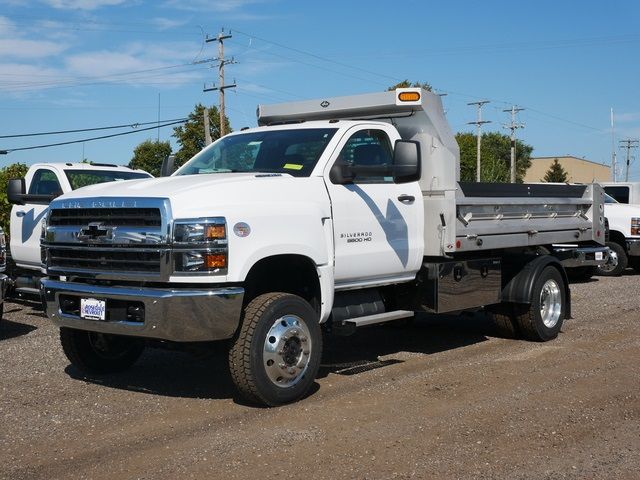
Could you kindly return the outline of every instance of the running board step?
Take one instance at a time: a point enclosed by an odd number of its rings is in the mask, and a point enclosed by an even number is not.
[[[413,311],[398,310],[398,311],[387,312],[344,320],[342,324],[357,327],[376,324],[411,317],[415,314]]]

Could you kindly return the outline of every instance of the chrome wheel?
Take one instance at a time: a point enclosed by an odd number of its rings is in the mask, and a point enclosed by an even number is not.
[[[560,318],[562,309],[562,293],[558,284],[554,279],[549,279],[544,284],[541,290],[540,297],[540,313],[542,321],[547,328],[553,328],[558,322]]]
[[[266,335],[263,351],[263,361],[267,375],[271,382],[279,387],[291,387],[300,381],[304,376],[307,370],[311,356],[312,342],[309,330],[303,319],[295,315],[285,315],[275,321]]]
[[[614,271],[617,267],[619,262],[618,255],[615,251],[610,249],[609,253],[609,257],[608,261],[604,264],[598,267],[600,271],[607,273]]]

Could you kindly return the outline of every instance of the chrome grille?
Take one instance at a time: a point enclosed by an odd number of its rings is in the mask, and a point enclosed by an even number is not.
[[[90,222],[97,222],[107,226],[158,227],[162,224],[161,214],[159,208],[78,208],[76,209],[62,209],[52,210],[49,220],[49,226],[83,226]]]
[[[170,226],[171,212],[169,200],[160,198],[131,198],[100,197],[67,200],[61,199],[52,201],[46,228],[42,233],[43,261],[49,274],[54,275],[115,280],[123,279],[128,280],[163,281],[168,279],[172,272],[171,257]]]
[[[104,270],[114,272],[131,272],[160,273],[161,253],[158,249],[152,251],[136,249],[98,249],[60,248],[49,248],[48,262],[51,269],[70,270]]]

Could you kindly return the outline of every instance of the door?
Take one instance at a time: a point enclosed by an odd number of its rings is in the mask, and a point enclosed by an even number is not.
[[[14,205],[11,210],[10,231],[10,247],[13,260],[19,267],[36,268],[41,265],[40,248],[41,223],[48,210],[48,205],[28,203],[24,205]],[[55,172],[45,168],[37,169],[28,185],[28,194],[52,195],[62,193],[60,182]]]
[[[423,249],[423,206],[421,192],[418,182],[395,184],[389,169],[389,174],[373,173],[358,173],[352,184],[344,185],[332,184],[327,171],[325,179],[331,201],[334,228],[335,260],[334,276],[337,288],[342,284],[366,283],[372,280],[411,276],[420,268]],[[339,153],[329,166],[338,161],[354,166],[391,166],[393,155],[391,139],[398,138],[392,126],[388,128],[377,126],[370,128],[357,127],[349,131],[337,149]]]

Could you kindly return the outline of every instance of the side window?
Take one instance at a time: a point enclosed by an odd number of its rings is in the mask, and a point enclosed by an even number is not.
[[[53,171],[45,169],[40,169],[35,172],[29,188],[28,194],[45,195],[60,194],[62,191],[57,176]]]
[[[616,200],[620,203],[629,204],[629,187],[625,186],[605,186],[604,188],[605,192]]]
[[[393,178],[391,173],[391,169],[387,172],[379,168],[371,168],[368,173],[366,167],[391,167],[393,157],[391,143],[385,131],[370,129],[368,130],[362,130],[352,135],[341,150],[337,161],[342,161],[349,165],[356,167],[365,167],[361,170],[356,172],[354,183],[393,183]]]

